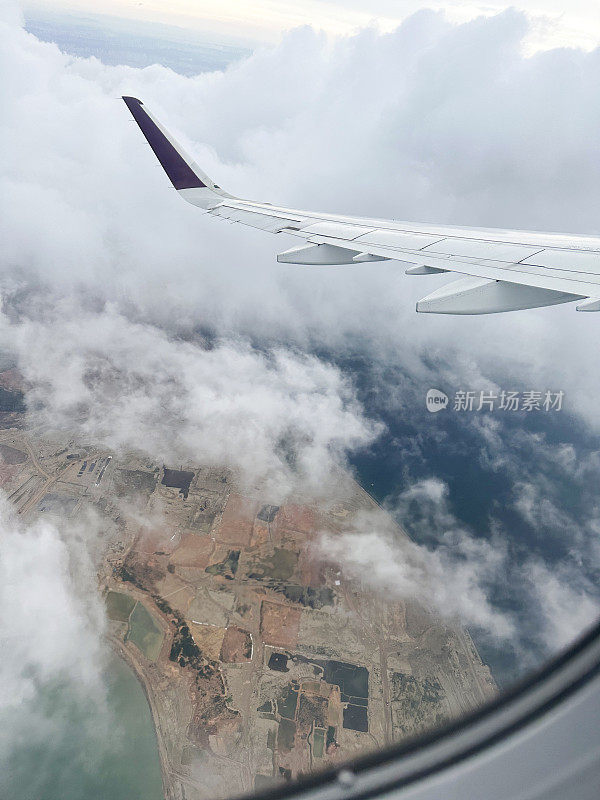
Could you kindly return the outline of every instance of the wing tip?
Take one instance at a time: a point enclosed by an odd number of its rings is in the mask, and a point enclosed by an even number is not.
[[[122,98],[174,187],[178,190],[192,188],[206,188],[206,184],[190,163],[190,159],[184,155],[183,151],[157,123],[145,108],[141,100],[132,96],[122,96]]]

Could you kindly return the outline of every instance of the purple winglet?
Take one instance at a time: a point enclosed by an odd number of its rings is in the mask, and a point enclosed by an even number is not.
[[[124,101],[169,178],[176,189],[203,188],[207,186],[188,164],[145,111],[142,102],[135,97],[123,96]]]

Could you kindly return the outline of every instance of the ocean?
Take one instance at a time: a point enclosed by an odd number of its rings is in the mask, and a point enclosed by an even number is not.
[[[106,670],[107,704],[100,718],[95,707],[85,708],[70,695],[57,687],[40,689],[36,710],[40,728],[48,729],[48,735],[36,736],[34,742],[18,735],[4,766],[0,762],[0,797],[22,800],[134,800],[163,800],[161,775],[156,737],[146,697],[135,675],[119,657],[112,656]],[[105,718],[111,722],[108,734],[104,727]]]

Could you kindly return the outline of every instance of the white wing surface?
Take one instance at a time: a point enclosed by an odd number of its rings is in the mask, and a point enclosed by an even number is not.
[[[467,228],[352,217],[298,210],[237,198],[225,192],[205,174],[138,99],[124,96],[125,102],[175,188],[184,199],[215,217],[276,233],[287,233],[304,241],[298,245],[277,255],[278,262],[313,265],[328,265],[387,260],[394,260],[404,265],[408,275],[457,273],[457,278],[416,303],[418,312],[454,314],[485,314],[539,307],[579,300],[577,311],[600,311],[600,237],[497,229]]]

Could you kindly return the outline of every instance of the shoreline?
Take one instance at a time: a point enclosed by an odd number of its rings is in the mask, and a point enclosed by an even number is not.
[[[165,800],[178,800],[177,796],[167,782],[167,777],[170,773],[163,733],[160,727],[160,718],[149,687],[150,682],[145,675],[143,667],[125,647],[123,642],[114,633],[107,633],[105,638],[112,651],[129,669],[141,687],[147,701],[156,741],[162,780],[162,789]]]

